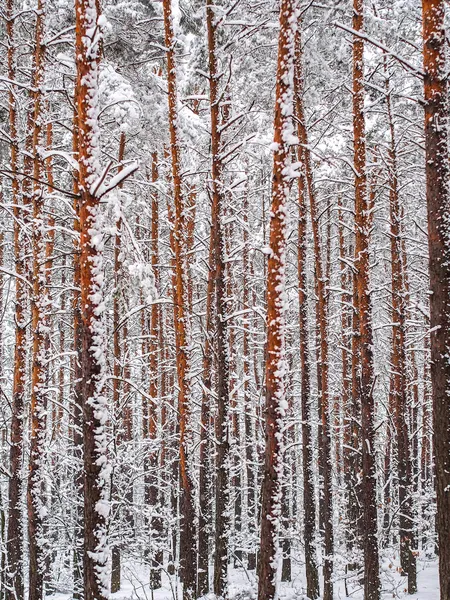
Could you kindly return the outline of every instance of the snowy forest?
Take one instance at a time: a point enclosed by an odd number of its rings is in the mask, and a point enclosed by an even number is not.
[[[450,217],[448,119],[450,33],[447,0],[0,0],[0,600],[388,600],[450,600]]]

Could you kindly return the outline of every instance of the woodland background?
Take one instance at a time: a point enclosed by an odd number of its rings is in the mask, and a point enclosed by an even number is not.
[[[439,405],[439,462],[433,456],[433,383],[430,368],[430,339],[437,323],[430,324],[429,228],[430,193],[448,211],[445,58],[449,42],[443,30],[445,2],[334,0],[281,4],[268,0],[147,1],[42,0],[3,0],[0,7],[0,393],[0,595],[8,600],[39,600],[54,593],[101,600],[111,591],[140,598],[197,598],[209,592],[225,597],[254,598],[260,573],[259,600],[274,598],[261,564],[274,570],[272,542],[281,546],[279,573],[282,595],[331,599],[334,593],[373,600],[417,592],[416,570],[436,580],[439,527],[441,542],[441,599],[450,598],[448,487],[449,397]],[[280,265],[274,268],[277,186],[281,186]],[[436,522],[435,467],[438,463],[443,493],[441,520]],[[280,363],[271,369],[271,335],[280,335]],[[276,488],[270,507],[261,501],[261,489],[270,479]],[[435,107],[433,133],[424,129],[424,106]],[[444,263],[449,244],[444,240],[430,264]],[[434,271],[433,289],[447,290],[449,279]],[[441,88],[423,89],[437,68]],[[261,521],[277,528],[276,536],[261,534]],[[267,373],[285,387],[267,390]],[[439,57],[422,52],[429,38]],[[426,154],[437,170],[426,177]],[[437,228],[449,217],[436,211]],[[423,14],[431,22],[423,31]]]

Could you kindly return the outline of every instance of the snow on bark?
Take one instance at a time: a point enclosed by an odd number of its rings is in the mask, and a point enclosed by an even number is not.
[[[448,74],[446,70],[445,0],[422,0],[423,26],[423,48],[425,119],[426,177],[430,282],[431,291],[430,304],[431,376],[432,383],[434,443],[435,459],[437,510],[436,526],[439,544],[440,598],[446,600],[450,598],[450,387],[450,252],[449,225],[450,221],[449,200],[448,123]]]
[[[108,418],[107,399],[105,395],[106,367],[105,351],[106,341],[104,318],[105,306],[103,297],[104,275],[103,255],[104,237],[104,222],[102,209],[98,199],[91,191],[91,186],[98,180],[100,173],[100,132],[98,120],[98,93],[100,50],[102,38],[102,24],[99,6],[95,0],[76,0],[76,41],[78,134],[79,187],[81,196],[79,206],[80,233],[81,309],[81,374],[83,421],[84,478],[84,580],[85,600],[100,600],[109,596],[109,588],[107,526],[109,507],[107,493],[110,471],[107,458],[107,439],[105,426]]]
[[[285,312],[287,308],[287,300],[285,292],[286,264],[287,204],[291,182],[297,174],[292,167],[290,156],[291,145],[297,142],[294,132],[293,119],[294,58],[295,50],[295,38],[299,13],[296,0],[282,0],[280,8],[280,21],[274,126],[272,197],[270,216],[270,232],[267,280],[267,330],[265,442],[265,459],[262,489],[261,533],[260,556],[258,566],[258,600],[273,600],[277,593],[277,574],[281,556],[278,542],[281,514],[283,463],[282,430],[287,407],[285,384],[287,365],[285,353]]]

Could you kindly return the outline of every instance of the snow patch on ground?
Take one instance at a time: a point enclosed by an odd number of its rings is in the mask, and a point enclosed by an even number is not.
[[[111,595],[111,600],[182,600],[182,587],[175,576],[171,577],[165,571],[162,578],[162,587],[157,590],[151,590],[149,584],[149,571],[148,566],[133,562],[125,562],[122,569],[122,587],[120,591]],[[383,589],[382,600],[408,598],[408,600],[437,600],[439,595],[438,560],[418,561],[418,593],[411,595],[407,594],[405,578],[400,576],[394,564],[388,571],[383,571]],[[257,600],[257,589],[255,573],[240,569],[231,569],[229,575],[230,584],[229,589],[231,600]],[[279,590],[279,600],[307,600],[303,573],[295,572],[291,583],[281,583]],[[345,586],[343,580],[335,583],[334,596],[336,600],[363,600],[363,591],[361,587],[349,589],[349,595],[345,595]],[[69,600],[72,595],[58,593],[47,597],[52,600]],[[216,596],[212,594],[204,595],[201,600],[216,600]]]

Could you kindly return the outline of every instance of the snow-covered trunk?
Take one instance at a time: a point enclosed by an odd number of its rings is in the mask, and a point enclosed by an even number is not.
[[[229,464],[230,471],[229,488],[230,504],[234,509],[234,543],[228,547],[234,557],[233,565],[241,567],[242,563],[242,482],[242,461],[240,453],[242,448],[241,433],[241,412],[239,408],[239,404],[237,369],[237,356],[236,349],[238,340],[235,327],[231,326],[228,330],[229,360],[229,387],[230,407],[232,428]],[[234,287],[237,281],[233,278],[234,266],[233,261],[226,261],[226,291],[228,320],[232,321],[232,316],[236,308],[234,300]],[[228,203],[225,218],[232,221],[225,227],[226,249],[226,255],[230,256],[232,249],[231,245],[234,238],[234,231],[233,212],[230,208],[232,203]],[[226,196],[227,201],[230,197],[230,191]],[[224,124],[228,118],[222,120]],[[230,541],[230,527],[228,533]]]
[[[174,319],[177,357],[176,361],[179,392],[178,393],[179,433],[179,470],[181,490],[180,507],[181,522],[180,527],[180,574],[183,584],[183,600],[190,600],[195,596],[196,580],[196,564],[192,558],[196,553],[195,514],[193,482],[190,472],[190,457],[191,435],[189,420],[191,410],[190,401],[190,316],[188,310],[188,304],[186,224],[186,204],[182,190],[179,136],[178,128],[177,87],[175,56],[175,41],[171,0],[163,0],[163,5],[166,57],[167,61],[168,109],[174,209],[173,247],[175,263],[173,292],[174,300]]]
[[[287,366],[285,352],[285,324],[286,298],[285,290],[286,266],[287,205],[290,186],[294,173],[290,162],[291,146],[294,140],[292,119],[293,111],[295,37],[297,28],[298,11],[296,0],[281,0],[279,20],[278,58],[276,80],[276,95],[274,115],[274,127],[272,189],[270,216],[269,252],[267,272],[267,339],[265,372],[266,378],[265,431],[265,449],[261,504],[260,550],[258,566],[258,600],[273,600],[277,593],[277,577],[280,560],[279,539],[281,512],[283,465],[283,425],[287,406],[285,386],[285,379]]]
[[[211,390],[213,383],[213,353],[212,349],[214,332],[213,308],[214,304],[214,250],[212,228],[210,234],[208,265],[208,276],[206,294],[205,321],[205,334],[203,346],[202,377],[202,393],[199,470],[199,515],[198,538],[198,559],[197,596],[205,595],[209,590],[209,539],[212,529],[212,471],[211,416],[211,405],[212,395]]]
[[[437,507],[437,529],[439,546],[440,600],[450,600],[450,390],[450,248],[449,225],[450,216],[449,201],[448,121],[448,78],[445,65],[446,41],[444,24],[445,12],[445,0],[422,0],[423,24],[423,56],[424,74],[426,179],[426,189],[428,216],[429,261],[431,294],[430,299],[431,359],[431,377],[433,388],[433,420]]]
[[[412,477],[411,448],[407,421],[406,324],[407,308],[405,278],[401,230],[401,212],[398,183],[397,154],[389,76],[386,80],[387,93],[386,97],[388,118],[390,131],[390,184],[389,188],[390,212],[392,315],[392,368],[390,392],[390,404],[394,409],[397,440],[397,464],[398,476],[400,557],[401,567],[408,578],[408,592],[412,594],[417,591],[416,570],[416,559],[413,553],[414,543],[414,522],[412,516]]]
[[[120,327],[120,322],[124,309],[122,279],[123,275],[122,254],[122,238],[123,228],[120,214],[116,224],[116,231],[114,247],[114,282],[115,286],[113,304],[113,386],[112,395],[114,418],[116,459],[119,448],[124,439],[124,418],[125,410],[123,400],[124,390],[123,377],[122,334],[126,333]],[[111,543],[111,594],[119,591],[121,584],[121,555],[120,542]],[[117,488],[117,473],[115,468],[111,475],[111,502],[121,502],[117,498],[119,492]],[[119,165],[123,160],[125,152],[126,137],[123,131],[120,137],[118,159]],[[119,515],[120,511],[118,509],[115,513]]]
[[[310,389],[310,366],[308,328],[307,286],[307,269],[306,262],[307,240],[307,187],[306,174],[305,147],[300,139],[301,144],[298,149],[298,158],[301,163],[301,172],[298,182],[299,214],[298,219],[298,265],[299,297],[299,337],[301,380],[302,455],[303,463],[303,499],[304,521],[305,567],[306,572],[307,594],[311,600],[315,600],[319,595],[319,578],[317,564],[315,540],[316,516],[313,469],[312,425],[313,420]],[[296,74],[295,72],[297,117],[301,122],[303,84],[301,46],[300,32],[298,32],[296,43]],[[304,124],[299,125],[304,131]]]
[[[80,243],[79,196],[80,190],[78,182],[79,172],[73,171],[73,192],[75,196],[73,206],[75,217],[73,223],[74,235],[73,260],[73,290],[72,294],[73,328],[74,333],[73,338],[73,414],[71,426],[72,432],[73,453],[75,460],[74,484],[75,490],[75,512],[73,562],[74,599],[78,600],[83,597],[83,524],[84,520],[83,501],[83,443],[82,390],[81,367],[82,354],[81,350],[82,332],[81,309],[81,267],[80,258],[81,254]],[[73,120],[73,127],[72,148],[75,157],[78,152],[78,125],[77,110],[75,106]]]
[[[217,361],[217,411],[215,428],[216,434],[216,466],[214,584],[214,591],[216,595],[225,599],[228,597],[227,582],[229,528],[229,502],[230,498],[229,481],[230,462],[229,421],[230,402],[229,395],[230,379],[225,272],[225,238],[223,222],[225,206],[224,167],[221,155],[223,148],[220,114],[220,103],[223,96],[218,89],[219,79],[217,60],[217,17],[212,0],[207,0],[206,7],[207,36],[208,42],[209,90],[211,129],[212,179],[212,196],[211,211],[212,237],[211,241],[214,255],[214,272],[216,323],[215,334]]]
[[[108,597],[110,583],[108,569],[109,551],[107,541],[107,525],[109,510],[107,487],[110,477],[107,455],[106,423],[108,418],[107,399],[105,395],[105,383],[106,375],[103,285],[103,253],[104,235],[100,202],[96,194],[100,176],[100,135],[98,119],[98,83],[102,29],[102,20],[96,0],[75,0],[76,22],[76,61],[77,73],[76,90],[79,179],[78,183],[80,194],[78,209],[80,233],[80,279],[81,289],[80,300],[81,312],[80,335],[81,357],[81,398],[82,402],[84,469],[83,480],[84,504],[84,543],[83,554],[84,600],[101,600]]]
[[[326,285],[326,275],[323,268],[322,243],[320,235],[318,210],[313,178],[312,165],[308,141],[303,102],[303,79],[300,66],[301,56],[301,37],[297,33],[296,50],[297,59],[295,77],[296,97],[295,108],[296,112],[298,135],[301,146],[301,160],[303,161],[309,202],[314,244],[315,287],[317,295],[317,308],[316,312],[319,337],[319,384],[320,422],[321,426],[319,430],[322,465],[323,486],[322,512],[324,531],[325,559],[324,566],[324,600],[331,600],[333,595],[332,577],[333,567],[332,559],[333,551],[332,481],[330,416],[328,384],[328,327]]]
[[[43,593],[45,566],[46,538],[44,530],[44,521],[48,510],[45,499],[44,481],[46,418],[46,371],[48,364],[45,345],[49,310],[46,291],[46,227],[44,213],[44,188],[39,182],[42,176],[43,164],[39,152],[44,145],[43,132],[44,51],[45,3],[39,0],[36,20],[35,43],[32,70],[33,103],[31,108],[33,125],[32,136],[33,178],[32,209],[32,264],[33,288],[31,304],[32,351],[31,378],[31,397],[30,408],[31,418],[30,441],[30,453],[27,496],[29,555],[29,600],[41,600]]]
[[[17,111],[15,90],[11,88],[8,95],[10,150],[10,163],[13,176],[11,184],[11,198],[14,209],[14,256],[15,270],[18,276],[15,281],[15,336],[13,386],[11,408],[11,425],[9,467],[10,473],[8,489],[8,516],[6,550],[7,558],[6,591],[5,596],[6,600],[23,600],[24,594],[23,569],[23,530],[21,508],[21,469],[22,465],[24,401],[26,370],[26,327],[27,286],[22,278],[25,272],[22,221],[23,213],[21,208],[19,179],[17,175],[19,164],[19,154],[17,130]],[[15,54],[15,24],[14,13],[16,9],[14,0],[6,0],[6,32],[8,44],[7,57],[8,77],[11,81],[15,80],[16,63]]]
[[[48,358],[46,354],[46,343],[48,326],[47,271],[47,245],[46,240],[47,230],[44,214],[44,187],[39,183],[42,177],[43,165],[40,152],[44,144],[43,128],[44,90],[44,67],[45,55],[44,50],[45,2],[39,0],[37,13],[32,83],[34,89],[30,120],[33,124],[32,136],[33,180],[32,206],[33,288],[31,308],[32,355],[31,360],[31,401],[30,460],[28,474],[27,504],[28,512],[28,535],[30,562],[29,573],[29,600],[41,600],[43,593],[45,566],[46,538],[44,528],[44,522],[48,509],[45,502],[44,480],[46,417],[46,371],[48,367]]]
[[[348,262],[351,250],[346,243],[344,232],[344,226],[341,196],[339,197],[338,208],[338,219],[340,263],[340,281],[342,293],[341,300],[341,344],[342,374],[341,408],[343,416],[342,433],[342,465],[344,481],[343,482],[346,487],[347,493],[347,497],[354,492],[349,488],[349,466],[351,462],[350,452],[351,446],[351,420],[352,416],[351,397],[350,347],[352,315],[351,306],[352,301],[351,290],[351,274],[348,266]]]
[[[243,392],[245,447],[246,479],[246,503],[247,545],[252,544],[255,533],[256,505],[255,498],[255,442],[254,419],[254,408],[252,402],[250,384],[251,379],[250,370],[250,329],[251,325],[250,308],[250,292],[249,288],[250,278],[249,235],[249,206],[247,190],[244,195],[243,208],[243,264],[242,287],[243,294],[242,307],[245,313],[242,325],[243,331],[242,351],[243,371]],[[255,569],[256,563],[256,555],[250,547],[247,556],[247,566],[249,570]]]
[[[161,510],[157,468],[158,468],[158,449],[156,445],[158,433],[158,367],[160,363],[158,359],[160,316],[160,306],[155,302],[151,307],[149,336],[150,378],[149,395],[151,400],[149,401],[145,417],[147,429],[144,433],[145,437],[149,439],[151,445],[148,460],[146,479],[146,502],[149,506],[151,513],[157,515],[152,517],[150,521],[151,539],[157,537],[157,542],[161,543],[160,536],[162,532],[162,520],[158,514]],[[156,189],[158,182],[158,157],[156,151],[152,155],[152,182],[154,186],[151,197],[151,262],[153,271],[155,275],[155,284],[158,294],[160,286],[160,277],[158,268],[159,260],[159,201]],[[157,589],[161,587],[161,572],[163,556],[161,551],[156,552],[151,548],[151,561],[150,581],[151,589]]]
[[[355,256],[354,267],[355,297],[356,301],[355,312],[358,312],[360,363],[357,384],[361,410],[362,487],[361,491],[362,509],[362,535],[364,555],[364,600],[379,600],[380,594],[379,561],[377,527],[377,487],[375,457],[375,429],[374,425],[375,413],[374,388],[372,315],[369,285],[369,238],[370,228],[369,203],[367,190],[365,128],[364,105],[364,45],[362,40],[355,35],[353,41],[353,124],[354,146],[355,196]],[[353,29],[358,32],[362,32],[364,27],[363,14],[363,0],[354,0],[353,11]]]

